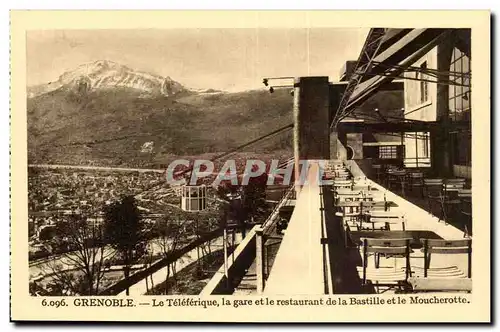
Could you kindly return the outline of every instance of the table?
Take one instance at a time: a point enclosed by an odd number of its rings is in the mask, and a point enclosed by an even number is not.
[[[391,225],[401,225],[403,232],[405,229],[405,219],[404,215],[387,211],[372,211],[367,213],[367,217],[364,222],[371,225],[371,229],[374,230],[378,229],[381,230],[387,230],[387,231],[391,230]],[[379,227],[382,223],[385,227]],[[376,223],[378,226],[376,227]]]
[[[382,231],[376,230],[370,231],[361,231],[350,231],[350,237],[354,244],[358,245],[358,246],[362,244],[361,239],[363,238],[386,239],[396,239],[411,238],[410,247],[414,249],[418,249],[422,248],[421,239],[443,239],[439,235],[434,232],[426,230],[418,230],[396,231]]]

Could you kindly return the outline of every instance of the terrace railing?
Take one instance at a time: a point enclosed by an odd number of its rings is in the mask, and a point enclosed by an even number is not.
[[[280,209],[292,199],[295,199],[295,190],[293,184],[286,189],[286,190],[281,198],[271,213],[268,217],[264,222],[262,226],[264,234],[268,234],[272,232],[278,220]]]

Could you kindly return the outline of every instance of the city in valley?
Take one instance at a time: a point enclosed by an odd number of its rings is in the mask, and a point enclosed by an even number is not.
[[[200,291],[215,271],[222,260],[222,237],[215,233],[226,219],[241,220],[237,213],[244,213],[242,208],[233,208],[234,204],[242,205],[244,192],[239,185],[233,186],[229,180],[215,187],[209,184],[216,176],[206,176],[198,182],[205,190],[203,194],[204,205],[194,211],[187,211],[182,202],[182,185],[171,186],[165,179],[165,170],[125,170],[54,167],[34,167],[29,167],[29,232],[30,290],[33,295],[97,295],[121,281],[128,275],[143,271],[200,238],[208,238],[193,251],[186,252],[166,267],[161,279],[152,279],[142,291],[152,294],[162,294],[174,292],[184,292],[194,294]],[[279,186],[274,190],[252,193],[252,199],[261,199],[260,212],[255,209],[255,219],[262,218],[264,211],[272,206],[272,200],[265,199],[282,192]],[[123,235],[109,230],[131,214],[136,217]],[[188,271],[190,282],[179,286],[173,286],[179,270]],[[127,236],[133,231],[136,243],[131,244],[122,238]],[[227,248],[232,251],[240,239],[236,235]],[[133,257],[126,257],[128,248],[134,253]],[[128,199],[129,205],[122,204]],[[254,207],[247,207],[247,212]],[[123,240],[118,244],[112,242]]]

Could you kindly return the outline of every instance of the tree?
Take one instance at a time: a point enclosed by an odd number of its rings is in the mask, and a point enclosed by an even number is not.
[[[177,220],[169,219],[167,216],[166,218],[157,222],[154,228],[154,232],[157,237],[154,241],[161,251],[164,257],[168,260],[173,253],[181,246],[185,244],[187,240],[187,234],[185,228],[185,222]],[[175,279],[176,271],[176,261],[169,261],[167,265],[167,270],[165,278],[165,294],[168,295],[169,288],[168,281],[171,274]]]
[[[95,220],[84,214],[73,214],[67,219],[59,219],[54,227],[55,233],[50,243],[50,247],[54,253],[65,252],[59,256],[56,256],[45,264],[50,269],[48,286],[52,289],[53,295],[97,295],[99,292],[99,287],[105,272],[105,263],[108,258],[113,255],[113,251],[105,247],[102,240],[102,228]]]
[[[40,226],[38,238],[40,242],[41,241],[49,241],[53,239],[56,235],[58,226],[54,225],[46,225],[41,227]]]
[[[132,196],[125,196],[120,200],[115,202],[105,207],[104,212],[105,219],[104,226],[104,235],[106,243],[115,248],[123,259],[124,265],[124,275],[125,279],[129,278],[131,265],[146,252],[146,247],[145,224],[141,219],[139,211],[137,207],[135,198]],[[126,294],[129,295],[129,290],[127,287]]]
[[[221,226],[225,227],[226,223],[236,223],[241,231],[243,237],[245,237],[246,229],[246,220],[252,217],[249,214],[252,209],[250,205],[255,204],[250,199],[259,195],[253,195],[254,190],[253,187],[255,186],[250,179],[248,186],[238,186],[232,185],[229,182],[223,183],[217,188],[217,195],[218,201],[223,203],[221,207],[222,214],[218,217],[222,223]],[[248,190],[248,197],[246,203],[244,200],[244,196]],[[246,188],[251,185],[253,188]]]
[[[205,271],[205,265],[210,263],[213,258],[212,253],[212,246],[214,241],[218,239],[211,237],[206,237],[212,232],[221,228],[226,227],[228,210],[228,203],[224,201],[220,200],[215,209],[205,211],[192,215],[195,235],[198,240],[205,238],[209,239],[201,243],[197,248],[197,276],[201,279],[206,277]]]
[[[256,223],[263,222],[265,217],[269,214],[269,207],[266,201],[267,175],[265,173],[260,176],[249,179],[248,185],[244,186],[243,187],[242,203],[243,215],[243,219],[252,223]]]

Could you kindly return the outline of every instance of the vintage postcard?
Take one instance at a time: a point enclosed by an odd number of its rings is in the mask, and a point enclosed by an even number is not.
[[[12,11],[11,20],[11,321],[219,322],[491,322],[490,267],[490,12],[484,11]]]

